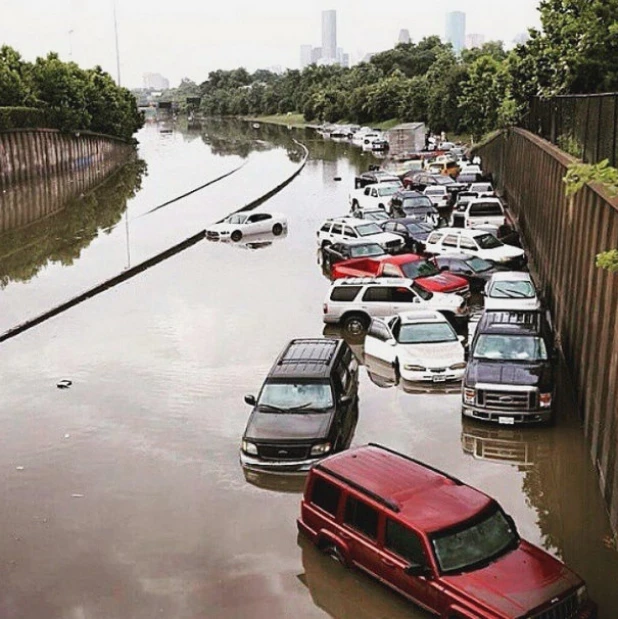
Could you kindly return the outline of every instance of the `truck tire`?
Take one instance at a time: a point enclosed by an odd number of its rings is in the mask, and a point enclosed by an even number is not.
[[[344,330],[352,335],[362,335],[367,329],[369,325],[369,318],[365,314],[359,313],[351,313],[344,316],[342,321]]]

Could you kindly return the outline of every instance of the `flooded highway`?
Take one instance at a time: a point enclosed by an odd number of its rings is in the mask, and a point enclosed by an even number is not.
[[[150,124],[138,136],[140,161],[100,188],[90,209],[79,211],[80,196],[63,212],[0,235],[3,312],[0,317],[2,331],[178,242],[260,196],[292,174],[303,157],[292,136],[309,147],[309,159],[301,175],[262,207],[288,215],[288,235],[232,244],[203,241],[131,279],[2,344],[0,348],[3,506],[0,512],[0,618],[5,619],[144,619],[352,617],[427,617],[400,597],[363,575],[334,563],[296,534],[303,478],[243,474],[238,459],[239,443],[251,408],[243,402],[244,394],[257,392],[276,355],[291,338],[322,335],[322,303],[328,284],[317,261],[316,231],[326,217],[344,214],[355,174],[366,169],[372,158],[349,145],[326,142],[311,132],[214,120],[192,131],[182,126],[167,134]],[[599,603],[601,619],[618,617],[618,544],[611,534],[598,484],[570,397],[568,380],[562,372],[556,427],[511,429],[461,421],[459,391],[418,391],[361,368],[359,419],[352,445],[377,442],[423,460],[494,496],[514,518],[522,536],[563,560],[586,580],[591,596]],[[156,206],[230,172],[224,179],[156,211]],[[362,341],[352,341],[353,352],[364,362]],[[72,382],[69,388],[56,388],[63,378]]]

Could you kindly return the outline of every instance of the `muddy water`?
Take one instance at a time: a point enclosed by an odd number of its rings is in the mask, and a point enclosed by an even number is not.
[[[327,283],[317,263],[315,232],[324,217],[343,213],[355,171],[366,168],[367,157],[352,148],[302,135],[313,155],[300,177],[267,204],[289,216],[289,235],[250,246],[203,242],[131,280],[3,344],[0,349],[3,507],[0,511],[0,618],[38,619],[169,618],[424,617],[396,595],[359,574],[342,570],[297,538],[296,526],[302,478],[245,477],[238,464],[238,445],[249,411],[241,396],[256,392],[275,355],[291,337],[322,335],[321,306]],[[604,508],[564,382],[556,428],[512,430],[461,422],[458,393],[416,392],[407,386],[389,386],[388,377],[370,377],[363,368],[355,444],[377,441],[429,462],[494,495],[514,517],[522,535],[566,561],[586,579],[605,619],[618,617],[618,553],[612,546]],[[131,256],[141,256],[193,232],[282,180],[296,165],[286,129],[264,127],[260,131],[217,122],[204,139],[198,131],[160,134],[154,125],[142,133],[140,155],[149,166],[140,191],[128,201]],[[81,251],[71,264],[43,260],[34,279],[8,283],[1,294],[15,316],[25,316],[125,266],[125,213]],[[155,213],[161,219],[148,221],[150,208],[247,162],[227,180]],[[55,387],[61,378],[73,381],[68,390]],[[362,345],[354,344],[355,353],[362,359]]]

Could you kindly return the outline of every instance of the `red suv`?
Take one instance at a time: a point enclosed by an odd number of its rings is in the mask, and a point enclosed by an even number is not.
[[[444,619],[591,619],[597,617],[596,605],[589,599],[583,580],[550,554],[518,537],[514,522],[491,497],[432,467],[378,445],[370,444],[326,458],[310,470],[297,527],[319,547],[337,558],[345,565],[359,567],[429,611]]]

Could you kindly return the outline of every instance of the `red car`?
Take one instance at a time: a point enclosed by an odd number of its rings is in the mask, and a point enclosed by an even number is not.
[[[328,457],[311,469],[305,487],[298,527],[312,542],[347,566],[356,566],[442,619],[593,619],[597,616],[596,604],[589,599],[584,581],[555,557],[519,537],[515,524],[494,499],[454,478],[425,464],[381,446],[370,444]]]
[[[469,293],[469,283],[467,279],[439,269],[436,264],[419,255],[413,254],[400,254],[398,255],[387,255],[374,258],[357,258],[342,261],[333,265],[331,269],[331,278],[336,279],[350,277],[400,277],[412,279],[422,288],[430,292],[457,293],[466,297]]]

